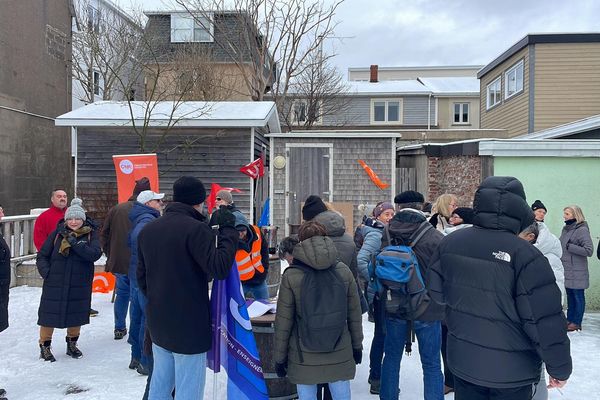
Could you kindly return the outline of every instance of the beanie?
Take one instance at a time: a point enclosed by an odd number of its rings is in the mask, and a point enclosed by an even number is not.
[[[531,207],[533,211],[537,210],[538,209],[544,209],[547,213],[547,210],[544,204],[539,200],[535,200]]]
[[[422,203],[424,203],[424,196],[420,193],[416,191],[409,190],[401,193],[395,196],[394,201],[395,204]]]
[[[147,190],[151,190],[151,186],[150,183],[149,178],[145,177],[143,177],[136,181],[133,191],[132,197],[136,197],[143,191]]]
[[[375,207],[373,211],[373,215],[376,219],[377,218],[386,210],[394,210],[394,205],[389,202],[382,202]]]
[[[302,209],[302,218],[306,221],[312,220],[316,216],[322,212],[327,211],[327,207],[319,196],[314,195],[310,195],[306,200],[304,205]]]
[[[82,206],[82,200],[78,198],[73,198],[71,202],[71,206],[67,208],[64,218],[65,220],[70,219],[80,219],[84,221],[86,220],[86,216],[85,211]]]
[[[458,215],[462,219],[464,224],[473,224],[474,212],[475,211],[471,208],[467,207],[460,207],[455,209],[452,213]]]
[[[200,180],[194,177],[188,176],[183,176],[177,179],[173,185],[173,201],[182,203],[193,206],[203,203],[206,197],[206,192],[204,186]]]
[[[219,198],[228,204],[234,203],[233,202],[232,196],[230,191],[224,189],[220,189],[216,194],[216,198]]]

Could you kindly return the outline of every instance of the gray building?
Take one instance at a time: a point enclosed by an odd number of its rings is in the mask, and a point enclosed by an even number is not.
[[[28,213],[31,208],[48,206],[52,189],[59,187],[72,194],[72,168],[70,132],[68,128],[55,126],[53,119],[71,109],[71,26],[74,10],[70,0],[19,0],[21,1],[0,1],[0,201],[9,215]]]

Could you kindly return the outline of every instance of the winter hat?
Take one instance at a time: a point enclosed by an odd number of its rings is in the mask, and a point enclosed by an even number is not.
[[[374,208],[373,213],[373,217],[377,218],[386,210],[394,210],[394,205],[389,202],[382,202]]]
[[[302,218],[306,221],[312,220],[316,216],[322,212],[327,211],[327,207],[319,196],[314,195],[310,195],[306,200],[304,205],[302,209]]]
[[[535,200],[533,204],[531,206],[532,210],[534,211],[538,209],[544,209],[547,213],[547,210],[544,204],[539,200]]]
[[[136,198],[137,202],[144,204],[152,200],[159,200],[163,199],[164,195],[164,193],[156,193],[150,190],[144,190]]]
[[[394,201],[395,204],[422,203],[424,203],[424,196],[420,193],[416,191],[409,190],[401,193],[395,196]]]
[[[464,224],[473,224],[474,212],[472,208],[466,207],[460,207],[455,209],[452,213],[458,215],[462,219]]]
[[[206,191],[204,186],[200,180],[194,177],[188,176],[183,176],[177,179],[173,185],[173,201],[182,203],[193,206],[203,203],[206,197]]]
[[[143,177],[136,181],[132,196],[135,198],[136,197],[143,191],[147,190],[151,190],[151,186],[150,183],[149,178],[145,177]]]
[[[65,220],[70,219],[80,219],[84,221],[86,220],[86,216],[85,211],[82,206],[82,200],[78,198],[73,198],[71,202],[71,206],[67,208],[64,218]]]
[[[232,196],[230,191],[223,189],[221,190],[219,190],[216,194],[216,198],[219,198],[228,204],[234,203],[233,202]]]
[[[234,213],[235,219],[235,229],[239,231],[243,231],[247,228],[249,227],[249,223],[245,216],[240,212],[236,212]]]

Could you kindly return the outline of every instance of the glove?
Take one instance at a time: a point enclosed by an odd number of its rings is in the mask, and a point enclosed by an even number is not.
[[[219,228],[226,227],[230,227],[235,228],[235,216],[225,207],[222,206],[212,214],[210,219],[209,226],[219,225]]]
[[[60,235],[65,238],[68,236],[69,232],[69,231],[65,225],[63,224],[61,224],[57,229],[57,234]]]
[[[276,373],[279,378],[284,378],[287,374],[287,363],[276,363],[275,366]]]
[[[67,242],[72,246],[74,246],[77,242],[77,240],[75,236],[70,234],[66,237]]]
[[[353,349],[353,357],[356,365],[361,364],[362,360],[362,349]]]

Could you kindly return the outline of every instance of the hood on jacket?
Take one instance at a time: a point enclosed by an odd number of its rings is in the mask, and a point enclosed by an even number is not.
[[[317,270],[324,270],[335,264],[336,264],[338,256],[336,248],[332,240],[326,236],[314,236],[297,244],[293,251],[294,260],[297,260]]]
[[[389,224],[389,233],[392,238],[399,239],[406,244],[407,244],[413,234],[423,222],[427,221],[425,215],[419,210],[409,208],[405,208],[396,213]]]
[[[488,229],[509,231],[515,234],[517,234],[533,223],[534,219],[533,212],[527,203],[525,193],[522,185],[520,181],[513,177],[492,176],[485,179],[478,188],[474,198],[473,206],[475,215],[473,225]]]
[[[151,207],[136,201],[133,206],[129,213],[129,220],[133,223],[139,218],[145,214],[149,214],[156,218],[160,217],[160,212]]]
[[[328,236],[343,236],[346,230],[344,218],[337,212],[328,210],[320,213],[316,216],[315,216],[313,220],[318,222],[325,226]]]
[[[562,255],[562,249],[560,241],[555,235],[550,232],[545,223],[541,222],[537,222],[539,230],[539,234],[536,241],[534,245],[536,247],[546,256],[553,254],[559,259]]]

